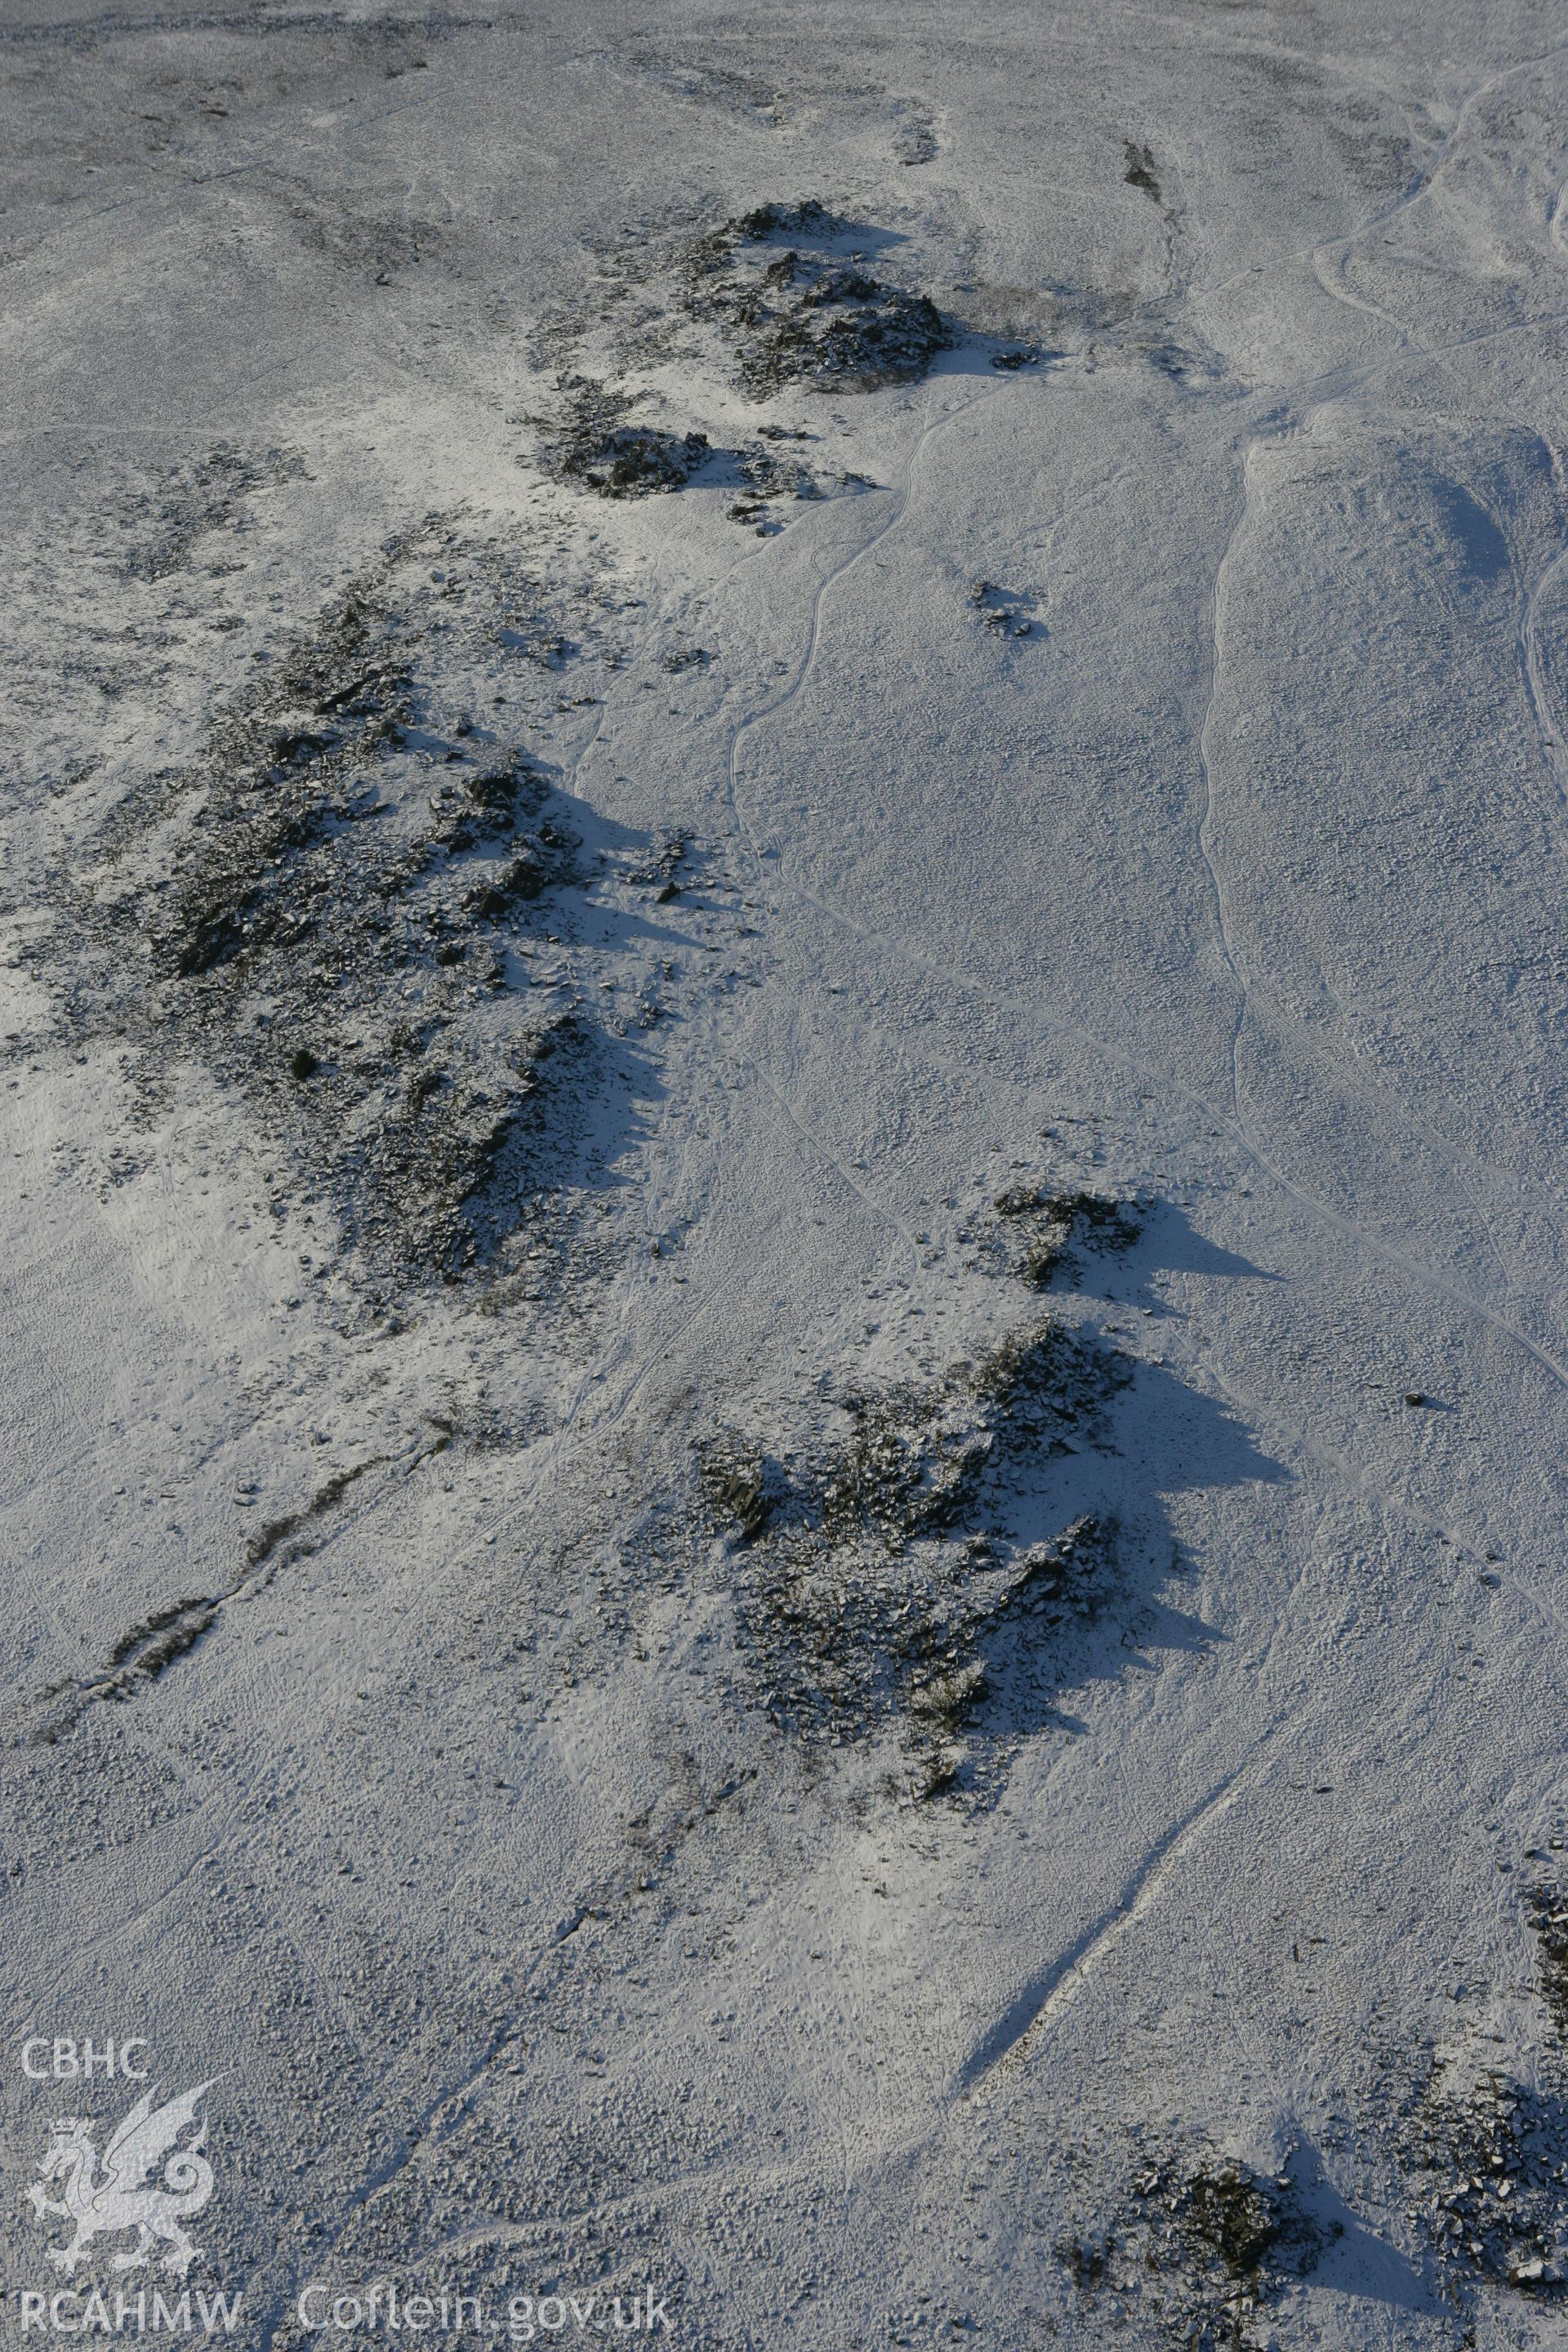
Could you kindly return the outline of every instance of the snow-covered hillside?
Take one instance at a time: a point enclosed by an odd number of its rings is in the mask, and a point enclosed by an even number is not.
[[[5,11],[4,1175],[4,2279],[13,2336],[213,2326],[258,2349],[393,2332],[844,2352],[889,2345],[1545,2348],[1568,2326],[1568,1785],[1564,1785],[1568,752],[1568,26],[1540,5],[532,5],[422,16],[264,7],[141,17],[16,0]]]

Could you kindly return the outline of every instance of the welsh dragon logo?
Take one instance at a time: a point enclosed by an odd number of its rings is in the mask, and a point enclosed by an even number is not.
[[[215,2174],[201,2150],[206,2139],[205,2119],[183,2147],[179,2138],[192,2123],[211,2080],[155,2108],[156,2086],[144,2093],[114,2132],[99,2160],[91,2117],[63,2117],[53,2122],[49,2145],[39,2167],[40,2176],[25,2192],[40,2218],[54,2214],[76,2224],[70,2242],[47,2249],[53,2263],[68,2276],[94,2237],[135,2231],[138,2244],[113,2256],[113,2268],[127,2269],[147,2265],[156,2239],[168,2242],[160,2266],[183,2277],[201,2253],[181,2224],[205,2208],[212,2195]],[[60,2182],[63,2195],[54,2200],[46,2193],[44,2182]]]

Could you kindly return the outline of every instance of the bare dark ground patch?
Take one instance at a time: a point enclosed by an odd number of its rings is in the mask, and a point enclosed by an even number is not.
[[[62,1678],[40,1692],[31,1724],[22,1736],[32,1745],[53,1746],[70,1731],[90,1707],[102,1703],[125,1702],[145,1690],[198,1645],[235,1600],[261,1591],[279,1570],[316,1549],[316,1531],[366,1475],[382,1466],[384,1457],[368,1457],[327,1479],[299,1508],[265,1525],[247,1546],[239,1575],[205,1593],[191,1594],[154,1610],[114,1642],[103,1668],[96,1674]],[[422,1454],[443,1452],[450,1440],[447,1433],[439,1431]]]
[[[212,533],[236,525],[258,492],[306,477],[303,460],[296,452],[275,447],[255,454],[221,442],[201,457],[183,463],[138,491],[126,491],[114,504],[114,512],[130,543],[121,566],[126,576],[155,583],[187,570],[197,546]]]

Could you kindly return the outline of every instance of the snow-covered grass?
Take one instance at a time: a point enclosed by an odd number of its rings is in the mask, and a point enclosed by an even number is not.
[[[54,2050],[138,2040],[165,2096],[204,2083],[214,2181],[188,2284],[237,2291],[258,2351],[305,2342],[304,2285],[456,2294],[666,2296],[673,2342],[835,2352],[952,2341],[1447,2351],[1558,2341],[1568,2308],[1563,1421],[1568,1391],[1563,856],[1568,844],[1566,30],[1536,6],[655,8],[506,6],[480,16],[278,12],[142,19],[15,7],[0,31],[6,128],[5,1124],[0,1503],[5,1563],[6,2292],[155,2284],[106,2231],[68,2281],[47,2260],[64,2230],[25,2201],[58,2117],[90,2116],[100,2155],[140,2081],[55,2070]]]

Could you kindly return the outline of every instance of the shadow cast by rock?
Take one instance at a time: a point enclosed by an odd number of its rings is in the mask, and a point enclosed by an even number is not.
[[[1167,1596],[1178,1569],[1165,1499],[1181,1486],[1241,1484],[1284,1475],[1213,1402],[1049,1318],[931,1381],[841,1393],[826,1425],[795,1446],[721,1431],[700,1454],[701,1507],[714,1529],[728,1533],[737,1622],[762,1701],[775,1722],[808,1748],[899,1736],[915,1793],[977,1805],[994,1800],[1018,1744],[1061,1719],[1064,1694],[1127,1671],[1129,1650],[1194,1649],[1211,1635]],[[1181,1402],[1180,1459],[1152,1439]]]

